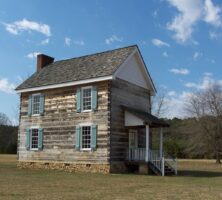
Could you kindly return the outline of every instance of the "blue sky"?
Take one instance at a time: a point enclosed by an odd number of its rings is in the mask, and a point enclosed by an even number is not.
[[[12,89],[36,70],[36,54],[43,53],[50,55],[57,60],[69,58],[116,48],[134,44],[138,44],[149,71],[157,87],[166,92],[170,110],[167,117],[184,117],[182,106],[188,94],[196,90],[203,90],[211,83],[217,82],[222,85],[222,2],[217,0],[121,0],[106,1],[102,0],[89,1],[56,0],[40,0],[36,1],[26,0],[15,1],[7,0],[0,0],[0,97],[1,101],[0,112],[6,113],[12,121],[16,121],[16,111],[19,101],[19,97]]]

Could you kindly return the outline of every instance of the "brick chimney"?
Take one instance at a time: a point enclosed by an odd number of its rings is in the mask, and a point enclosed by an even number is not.
[[[54,58],[43,54],[39,54],[38,56],[37,54],[37,71],[39,71],[46,66],[54,62]]]

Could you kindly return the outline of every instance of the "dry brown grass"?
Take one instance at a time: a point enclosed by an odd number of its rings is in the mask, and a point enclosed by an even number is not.
[[[0,200],[9,199],[24,200],[28,199],[65,200],[73,199],[82,200],[100,200],[104,199],[109,200],[120,200],[149,199],[162,200],[167,199],[174,200],[201,199],[208,200],[222,199],[222,165],[218,165],[214,164],[214,161],[204,160],[180,160],[179,165],[179,175],[176,177],[165,177],[145,175],[123,174],[108,175],[96,174],[71,173],[59,171],[29,170],[16,169],[16,156],[6,155],[0,155]]]

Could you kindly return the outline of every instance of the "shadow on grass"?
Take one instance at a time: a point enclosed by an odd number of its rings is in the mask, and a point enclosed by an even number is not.
[[[187,170],[181,170],[178,172],[178,176],[183,176],[198,177],[222,177],[222,172],[217,172],[207,171]]]

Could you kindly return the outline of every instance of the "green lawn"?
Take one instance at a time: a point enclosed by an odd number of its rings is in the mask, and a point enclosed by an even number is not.
[[[104,199],[109,200],[137,200],[150,199],[161,200],[168,199],[172,200],[176,199],[180,200],[193,199],[195,200],[200,199],[206,200],[211,199],[222,199],[222,165],[218,165],[214,164],[214,161],[204,160],[180,160],[179,165],[179,176],[165,177],[145,175],[125,174],[115,174],[109,175],[95,174],[73,173],[58,171],[30,170],[18,169],[16,167],[16,156],[12,155],[0,155],[0,200],[9,199],[24,200],[28,199],[63,200],[92,200],[96,199],[100,200]]]

